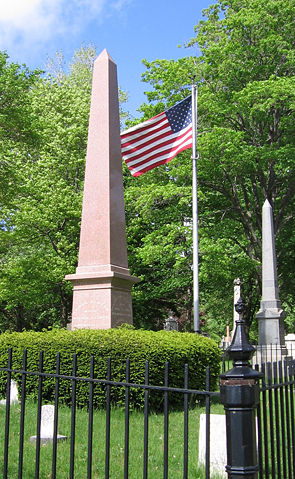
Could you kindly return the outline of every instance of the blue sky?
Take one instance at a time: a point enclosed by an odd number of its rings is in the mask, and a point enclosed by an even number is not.
[[[0,50],[6,50],[11,60],[20,63],[24,63],[31,68],[45,68],[48,58],[55,56],[55,52],[62,50],[67,61],[70,60],[75,50],[79,49],[82,43],[95,45],[99,54],[105,47],[118,66],[118,79],[120,87],[129,93],[127,108],[133,116],[137,115],[136,110],[145,99],[144,92],[148,87],[141,82],[141,75],[145,70],[141,59],[154,60],[159,58],[174,59],[197,52],[190,49],[178,48],[178,45],[184,45],[194,34],[194,27],[202,17],[202,10],[215,2],[207,0],[98,0],[0,0]]]

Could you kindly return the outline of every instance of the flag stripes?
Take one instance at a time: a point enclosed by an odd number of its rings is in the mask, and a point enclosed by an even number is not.
[[[121,135],[122,155],[130,171],[133,176],[138,176],[151,169],[168,162],[172,159],[180,152],[192,146],[191,102],[191,97],[188,97],[177,105],[140,124],[125,131]]]

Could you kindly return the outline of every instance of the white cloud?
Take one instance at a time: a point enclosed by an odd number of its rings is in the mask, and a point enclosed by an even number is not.
[[[115,0],[111,2],[108,0],[0,0],[0,50],[7,50],[9,55],[15,52],[18,48],[23,51],[34,50],[51,41],[55,43],[58,38],[62,39],[66,36],[73,35],[83,30],[91,20],[95,20],[98,25],[102,23],[105,17],[119,11],[132,0]]]
[[[9,45],[14,42],[19,42],[40,39],[46,39],[50,36],[51,28],[57,25],[57,21],[61,11],[61,0],[12,0],[8,1],[2,0],[0,8],[0,45],[1,49],[6,47],[5,42]]]
[[[6,21],[13,22],[19,18],[23,18],[37,7],[40,2],[39,0],[27,0],[25,3],[21,0],[15,0],[10,2],[2,1],[0,4],[0,17],[1,21]]]
[[[125,8],[125,6],[130,4],[134,0],[115,0],[112,5],[112,6],[115,10],[120,11]]]

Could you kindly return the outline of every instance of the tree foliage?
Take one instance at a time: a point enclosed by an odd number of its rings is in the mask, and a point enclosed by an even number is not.
[[[61,52],[49,62],[48,72],[33,83],[38,73],[27,73],[22,77],[24,90],[31,77],[31,88],[27,88],[26,97],[22,91],[19,99],[15,99],[16,109],[22,110],[23,105],[29,109],[29,116],[24,108],[19,118],[33,118],[37,125],[38,137],[38,145],[29,143],[16,153],[16,149],[12,151],[14,179],[10,201],[5,201],[2,212],[0,293],[1,315],[0,328],[21,330],[25,328],[41,329],[45,327],[57,325],[66,326],[70,316],[72,296],[70,284],[64,280],[65,274],[74,271],[77,262],[83,187],[93,63],[97,55],[93,47],[83,47],[75,54],[67,72],[65,68],[65,63]],[[27,127],[31,137],[36,133],[32,122]],[[25,131],[23,126],[15,124],[14,129]],[[7,173],[4,177],[6,182],[11,182]],[[8,127],[4,126],[5,134],[9,134]],[[14,89],[11,80],[8,89]],[[9,115],[14,119],[14,110]]]
[[[294,280],[292,276],[293,249],[295,175],[294,148],[295,65],[294,60],[294,21],[295,5],[287,0],[273,1],[222,0],[204,11],[204,19],[196,27],[196,35],[188,42],[187,47],[199,46],[201,56],[186,58],[176,61],[158,60],[145,63],[147,70],[143,79],[152,85],[153,91],[148,93],[149,104],[141,106],[145,117],[158,112],[158,105],[167,106],[180,99],[193,74],[199,85],[199,103],[198,146],[200,157],[198,168],[199,196],[200,273],[201,305],[207,317],[207,326],[214,318],[214,328],[221,333],[218,323],[224,328],[225,321],[232,317],[232,302],[233,280],[237,277],[242,277],[247,308],[246,319],[249,327],[259,307],[261,276],[261,214],[264,201],[268,198],[274,210],[277,250],[281,292],[282,298],[291,305],[293,301]],[[180,169],[187,188],[187,201],[190,195],[189,188],[190,165],[187,154],[183,154],[156,176],[166,178],[161,183],[166,190],[165,181],[177,178]],[[164,241],[159,228],[158,244]],[[143,239],[142,251],[146,248],[147,239]],[[187,167],[178,165],[182,162],[186,162]],[[155,203],[158,190],[154,189]],[[153,241],[158,237],[155,231]]]
[[[141,121],[161,112],[189,94],[193,78],[198,84],[198,148],[200,299],[203,329],[221,336],[232,319],[234,278],[241,277],[247,306],[245,318],[253,331],[261,293],[261,214],[264,201],[268,199],[273,207],[274,213],[281,298],[288,312],[288,328],[293,326],[294,283],[293,272],[294,259],[295,155],[294,125],[295,105],[294,4],[288,0],[220,0],[206,10],[187,46],[193,54],[177,60],[144,60],[146,70],[142,80],[151,86],[146,102],[140,107]],[[91,47],[82,47],[75,55],[67,72],[61,52],[49,66],[49,73],[44,76],[9,63],[5,55],[0,56],[0,100],[7,99],[0,116],[0,186],[1,229],[0,234],[0,329],[42,328],[54,325],[66,325],[71,309],[71,287],[64,280],[64,275],[74,271],[77,259],[92,69],[95,52]],[[192,321],[192,227],[191,154],[187,149],[169,163],[134,179],[123,164],[129,264],[131,272],[142,279],[134,288],[134,321],[136,326],[152,329],[162,328],[163,319],[171,312],[177,316],[184,329],[190,329]],[[196,46],[201,54],[193,55]]]

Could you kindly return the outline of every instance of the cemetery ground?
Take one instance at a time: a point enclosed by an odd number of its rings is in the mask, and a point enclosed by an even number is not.
[[[164,425],[164,414],[150,413],[149,418],[149,436],[148,475],[149,479],[158,479],[163,477]],[[111,413],[110,466],[110,478],[119,478],[124,476],[124,442],[125,420],[123,408],[112,408]],[[142,476],[143,466],[143,449],[144,413],[139,411],[130,411],[129,479],[137,479]],[[182,477],[183,469],[183,412],[171,411],[169,415],[169,477],[177,478]],[[27,479],[35,478],[35,467],[36,443],[30,441],[30,437],[36,434],[37,403],[29,399],[26,403],[24,438],[23,476]],[[95,409],[93,423],[93,442],[92,477],[96,479],[105,478],[105,442],[106,416],[104,411]],[[75,455],[75,477],[80,478],[87,476],[88,446],[88,411],[81,409],[76,410]],[[60,479],[65,479],[69,477],[71,421],[71,411],[69,407],[59,406],[58,432],[67,436],[68,440],[58,442],[57,449],[57,463],[56,476]],[[188,471],[190,479],[201,479],[205,477],[205,472],[198,464],[198,435],[200,415],[205,412],[205,408],[202,404],[198,404],[189,411],[189,462]],[[10,424],[8,478],[13,479],[18,477],[19,448],[20,432],[20,404],[12,404],[11,409]],[[52,443],[41,444],[40,461],[40,479],[51,478],[52,450]],[[211,413],[220,414],[224,412],[222,404],[212,402]],[[0,406],[0,423],[5,424],[5,406]],[[4,433],[0,439],[0,450],[4,448]],[[0,460],[0,471],[3,467],[3,456]],[[217,475],[211,474],[212,479],[218,479]]]

